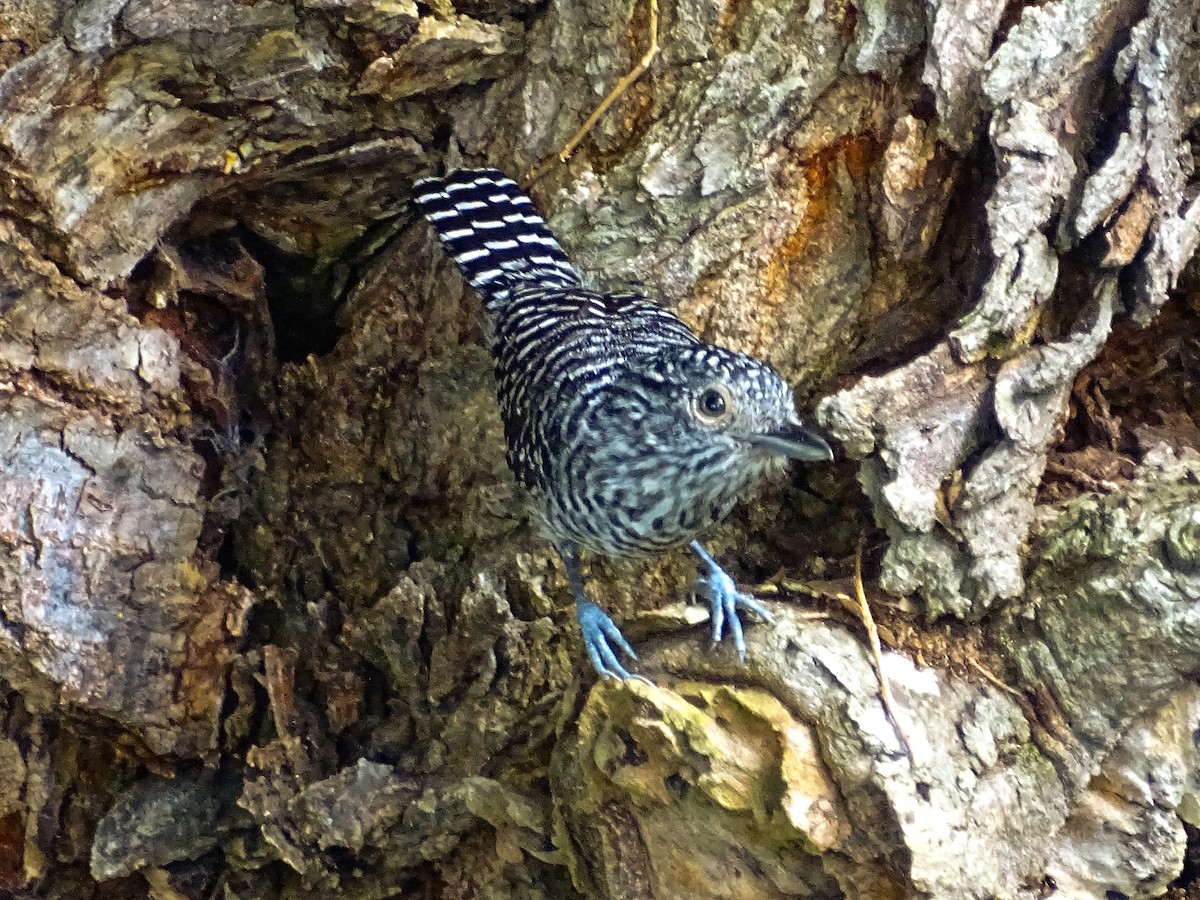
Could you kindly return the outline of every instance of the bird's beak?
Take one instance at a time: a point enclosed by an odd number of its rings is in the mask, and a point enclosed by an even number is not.
[[[828,443],[814,432],[799,424],[789,422],[777,430],[751,438],[752,443],[767,451],[805,462],[833,461],[833,453]]]

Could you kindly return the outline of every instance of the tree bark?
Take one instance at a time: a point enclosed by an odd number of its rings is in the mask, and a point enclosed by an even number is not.
[[[982,898],[1192,896],[1200,863],[1200,272],[1200,13],[1189,0],[866,0],[661,0],[659,54],[564,163],[544,166],[649,45],[650,0],[589,3],[453,0],[0,0],[0,678],[0,893],[45,897]],[[642,286],[707,338],[767,358],[841,447],[839,463],[795,473],[713,531],[714,549],[770,606],[778,625],[749,627],[747,664],[709,642],[684,553],[642,563],[591,559],[589,589],[623,623],[653,684],[594,682],[582,658],[564,575],[531,524],[506,464],[482,310],[411,207],[413,179],[458,164],[495,164],[526,182],[570,253],[597,287]],[[863,626],[846,606],[864,533],[867,596],[883,636],[895,718],[885,709]]]

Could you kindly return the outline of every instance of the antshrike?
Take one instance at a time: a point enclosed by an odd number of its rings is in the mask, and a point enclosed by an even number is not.
[[[450,256],[485,304],[494,325],[494,352],[509,466],[531,497],[536,518],[562,558],[575,598],[584,644],[595,670],[602,676],[629,678],[617,652],[637,657],[611,618],[585,595],[577,557],[580,549],[616,557],[644,556],[689,544],[708,570],[700,582],[711,603],[714,642],[728,629],[741,658],[746,648],[737,609],[746,608],[769,622],[772,616],[756,600],[738,591],[731,578],[695,539],[700,531],[725,517],[739,497],[791,460],[831,460],[829,445],[799,422],[789,386],[766,364],[747,355],[700,341],[677,316],[634,292],[600,294],[583,287],[580,276],[527,197],[513,181],[494,169],[461,170],[416,183],[417,201]]]

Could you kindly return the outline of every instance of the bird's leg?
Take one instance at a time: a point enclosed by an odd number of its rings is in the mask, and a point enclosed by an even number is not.
[[[742,627],[737,610],[741,608],[748,609],[768,623],[774,623],[774,618],[766,608],[752,597],[739,591],[732,579],[698,541],[692,541],[690,547],[708,567],[708,574],[700,579],[700,584],[710,600],[713,642],[720,642],[727,624],[740,660],[744,660],[746,648]]]
[[[577,549],[571,546],[559,550],[577,606],[577,615],[580,625],[585,648],[594,668],[601,677],[625,679],[635,678],[651,683],[642,676],[630,674],[619,662],[614,648],[634,660],[638,659],[636,653],[609,616],[596,604],[586,597],[580,572]]]

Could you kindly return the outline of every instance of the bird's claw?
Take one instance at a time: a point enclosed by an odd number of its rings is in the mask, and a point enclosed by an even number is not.
[[[609,616],[592,601],[582,601],[577,604],[577,612],[585,648],[594,668],[601,677],[625,680],[632,679],[652,684],[648,678],[629,672],[618,660],[616,650],[634,660],[638,658],[632,647]]]
[[[752,612],[765,622],[773,624],[775,620],[769,611],[756,599],[738,590],[731,577],[719,568],[715,568],[705,577],[700,579],[699,585],[708,598],[711,606],[712,638],[714,645],[720,642],[727,628],[732,637],[740,661],[744,661],[746,650],[743,628],[737,610],[741,608]]]

